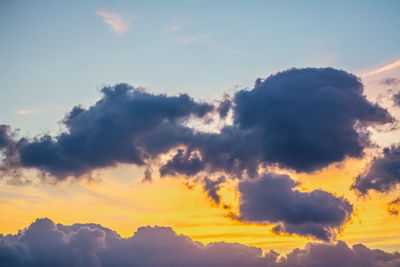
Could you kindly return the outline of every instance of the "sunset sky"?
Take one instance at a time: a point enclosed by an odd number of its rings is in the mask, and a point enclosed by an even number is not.
[[[396,1],[163,1],[34,1],[2,0],[0,4],[0,237],[0,266],[307,266],[400,266],[400,2]]]

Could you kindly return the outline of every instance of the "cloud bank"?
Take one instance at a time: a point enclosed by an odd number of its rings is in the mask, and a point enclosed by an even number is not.
[[[316,190],[309,192],[303,192],[293,189],[299,184],[286,175],[281,175],[273,173],[267,173],[255,179],[241,181],[238,186],[240,197],[239,214],[238,219],[244,221],[261,223],[266,222],[276,224],[272,231],[279,233],[283,233],[296,234],[304,236],[310,236],[322,240],[328,241],[333,239],[336,233],[350,218],[353,211],[352,205],[345,199],[322,190]]]
[[[75,267],[80,266],[92,267],[101,266],[105,267],[110,266],[116,267],[123,266],[233,266],[310,267],[346,266],[363,267],[389,267],[400,266],[400,253],[390,253],[380,250],[370,249],[361,244],[348,247],[345,243],[340,241],[336,244],[328,244],[310,243],[303,249],[295,249],[285,256],[281,256],[277,253],[272,251],[265,253],[259,248],[247,246],[235,243],[211,243],[206,246],[199,242],[192,241],[188,236],[178,235],[169,227],[140,227],[132,237],[122,239],[117,233],[98,224],[75,224],[71,226],[56,224],[48,219],[38,219],[27,228],[14,235],[0,236],[0,266],[61,266]]]

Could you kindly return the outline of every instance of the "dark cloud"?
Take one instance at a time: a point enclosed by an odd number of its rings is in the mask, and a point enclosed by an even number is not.
[[[363,86],[356,76],[343,71],[327,68],[307,68],[303,69],[292,69],[272,75],[264,80],[258,79],[253,90],[242,90],[236,93],[232,100],[226,97],[216,110],[223,118],[231,108],[233,115],[233,125],[225,125],[219,133],[209,133],[193,129],[187,124],[193,116],[203,117],[215,108],[211,105],[194,101],[188,95],[172,96],[150,94],[123,84],[103,88],[103,98],[88,109],[77,106],[66,117],[64,121],[67,131],[55,137],[46,135],[32,140],[21,138],[17,143],[20,166],[36,168],[62,179],[68,176],[79,176],[94,169],[107,167],[122,163],[144,165],[173,149],[181,147],[169,162],[160,168],[161,175],[169,175],[182,174],[190,176],[195,175],[202,171],[213,172],[222,171],[241,178],[243,174],[255,176],[260,165],[275,165],[301,172],[312,172],[335,162],[339,162],[348,157],[360,158],[363,154],[363,148],[369,144],[367,125],[391,122],[392,118],[386,110],[368,101],[363,94]]]
[[[400,106],[400,92],[398,93],[393,95],[393,99],[392,97],[394,103],[395,103],[396,106]]]
[[[226,179],[223,175],[216,180],[212,180],[207,177],[206,176],[203,180],[203,189],[207,194],[216,204],[220,204],[220,196],[218,193],[219,190],[222,183],[223,183],[227,180]]]
[[[23,167],[34,167],[60,178],[64,178],[68,176],[78,176],[97,168],[112,166],[118,163],[128,163],[143,165],[147,159],[162,153],[179,144],[179,137],[168,139],[168,135],[162,137],[157,134],[173,129],[178,130],[182,128],[188,131],[188,129],[180,125],[192,116],[202,117],[214,108],[210,105],[196,102],[187,95],[183,94],[178,96],[154,95],[131,87],[125,84],[119,84],[114,87],[106,87],[102,89],[103,98],[94,105],[88,109],[77,106],[67,115],[63,122],[68,131],[54,137],[46,135],[32,141],[23,139],[18,142],[20,162]],[[154,133],[158,138],[154,144],[157,148],[152,147],[146,137],[150,139]]]
[[[382,79],[380,83],[387,86],[392,86],[396,85],[400,83],[400,79],[394,78],[384,78],[386,79]]]
[[[363,94],[363,86],[357,77],[344,71],[337,70],[330,68],[308,68],[304,69],[292,69],[272,75],[264,80],[258,79],[253,90],[243,90],[236,93],[233,99],[233,113],[234,125],[226,126],[217,134],[197,134],[191,141],[190,146],[200,151],[204,169],[210,171],[225,171],[240,176],[245,169],[249,176],[256,174],[259,164],[274,164],[300,172],[312,172],[327,166],[332,163],[341,161],[348,157],[360,158],[363,154],[363,150],[369,143],[369,133],[365,127],[372,124],[381,124],[390,122],[394,120],[386,110],[368,101]]]
[[[253,266],[276,267],[316,267],[341,266],[364,267],[390,267],[399,266],[400,260],[400,253],[388,253],[381,250],[373,250],[361,245],[355,245],[351,249],[341,240],[336,244],[324,244],[310,243],[303,249],[295,249],[284,257],[273,251],[264,254],[260,248],[252,247],[234,243],[211,243],[206,246],[199,242],[192,241],[188,236],[178,235],[169,227],[140,227],[132,237],[122,239],[116,232],[96,224],[76,224],[71,226],[55,225],[50,219],[39,219],[26,229],[15,235],[0,236],[0,266],[43,267],[49,266],[74,267],[83,266],[87,267],[108,266],[116,267],[129,266]]]
[[[0,176],[9,176],[14,177],[7,182],[11,183],[18,185],[19,184],[24,184],[30,181],[28,179],[22,179],[19,168],[19,156],[18,152],[17,143],[14,139],[15,139],[15,133],[12,131],[10,126],[6,125],[0,125],[0,159],[3,164],[0,164]]]
[[[251,222],[265,222],[277,224],[273,230],[278,233],[283,232],[293,234],[293,233],[304,236],[309,236],[326,241],[334,238],[337,231],[350,219],[353,209],[351,204],[345,199],[321,190],[316,190],[309,192],[301,192],[295,189],[298,184],[288,176],[271,173],[268,173],[258,178],[250,180],[244,180],[239,183],[238,189],[240,193],[239,220]]]
[[[13,141],[10,135],[11,135],[11,131],[10,126],[6,125],[0,125],[0,149],[2,149],[10,145],[10,143],[13,143]]]
[[[200,171],[204,169],[203,164],[201,160],[197,155],[193,155],[190,151],[184,151],[183,149],[179,149],[172,159],[166,164],[160,168],[160,172],[161,176],[170,175],[174,175],[177,173],[183,174],[189,176],[195,175]]]
[[[345,242],[339,241],[336,245],[311,243],[307,244],[304,249],[296,249],[287,255],[285,262],[282,266],[293,267],[334,267],[338,266],[349,267],[395,267],[400,266],[400,254],[397,252],[393,253],[389,253],[376,249],[371,249],[361,244],[356,244],[350,249]]]
[[[367,194],[369,190],[373,190],[381,192],[387,192],[395,188],[396,185],[400,184],[400,146],[391,146],[393,147],[383,149],[383,156],[373,159],[369,167],[361,175],[357,176],[351,188],[363,195]]]
[[[264,161],[273,163],[299,171],[311,172],[326,166],[334,162],[340,162],[346,157],[362,157],[364,147],[368,141],[367,137],[358,132],[355,125],[364,126],[373,123],[384,123],[391,122],[392,118],[386,110],[368,101],[363,94],[363,86],[356,76],[343,71],[327,68],[318,69],[312,68],[293,69],[278,73],[257,84],[253,90],[238,92],[234,99],[235,104],[234,115],[235,124],[241,128],[258,132],[261,137],[260,150]]]
[[[398,215],[400,211],[400,198],[398,198],[392,201],[388,204],[388,212],[392,215]]]
[[[223,118],[225,118],[228,114],[228,113],[231,109],[233,105],[231,99],[227,98],[226,98],[222,101],[221,101],[217,109],[218,112],[220,117]]]

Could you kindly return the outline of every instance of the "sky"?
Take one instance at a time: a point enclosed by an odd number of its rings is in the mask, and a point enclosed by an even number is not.
[[[30,1],[2,0],[0,7],[0,168],[0,266],[215,266],[227,265],[248,266],[363,266],[400,266],[400,194],[400,134],[398,121],[400,117],[400,25],[398,1],[178,1]]]

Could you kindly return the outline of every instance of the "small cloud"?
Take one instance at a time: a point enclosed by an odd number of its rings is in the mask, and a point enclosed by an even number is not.
[[[174,21],[165,26],[167,27],[166,28],[167,32],[176,32],[181,30],[185,27],[184,26],[191,23],[191,19],[181,19],[178,21]]]
[[[61,107],[62,106],[58,107],[51,107],[45,108],[29,109],[25,109],[17,110],[15,113],[15,114],[20,115],[26,115],[39,113],[48,112],[50,111],[63,109],[66,107]]]
[[[192,36],[185,36],[177,38],[175,40],[180,43],[185,44],[195,43],[205,45],[209,45],[210,43],[209,39],[207,35],[197,35]]]
[[[248,54],[232,48],[221,45],[215,42],[207,35],[188,35],[190,36],[186,36],[180,37],[175,39],[176,42],[183,44],[194,44],[201,45],[208,48],[215,49],[229,53],[243,56],[247,56]]]
[[[123,18],[120,14],[104,11],[96,11],[97,15],[102,17],[104,22],[105,23],[110,25],[112,30],[118,34],[123,34],[130,30],[130,26],[127,20]]]
[[[169,29],[166,29],[170,32],[174,32],[179,31],[184,27],[178,25],[174,25],[167,28]]]

